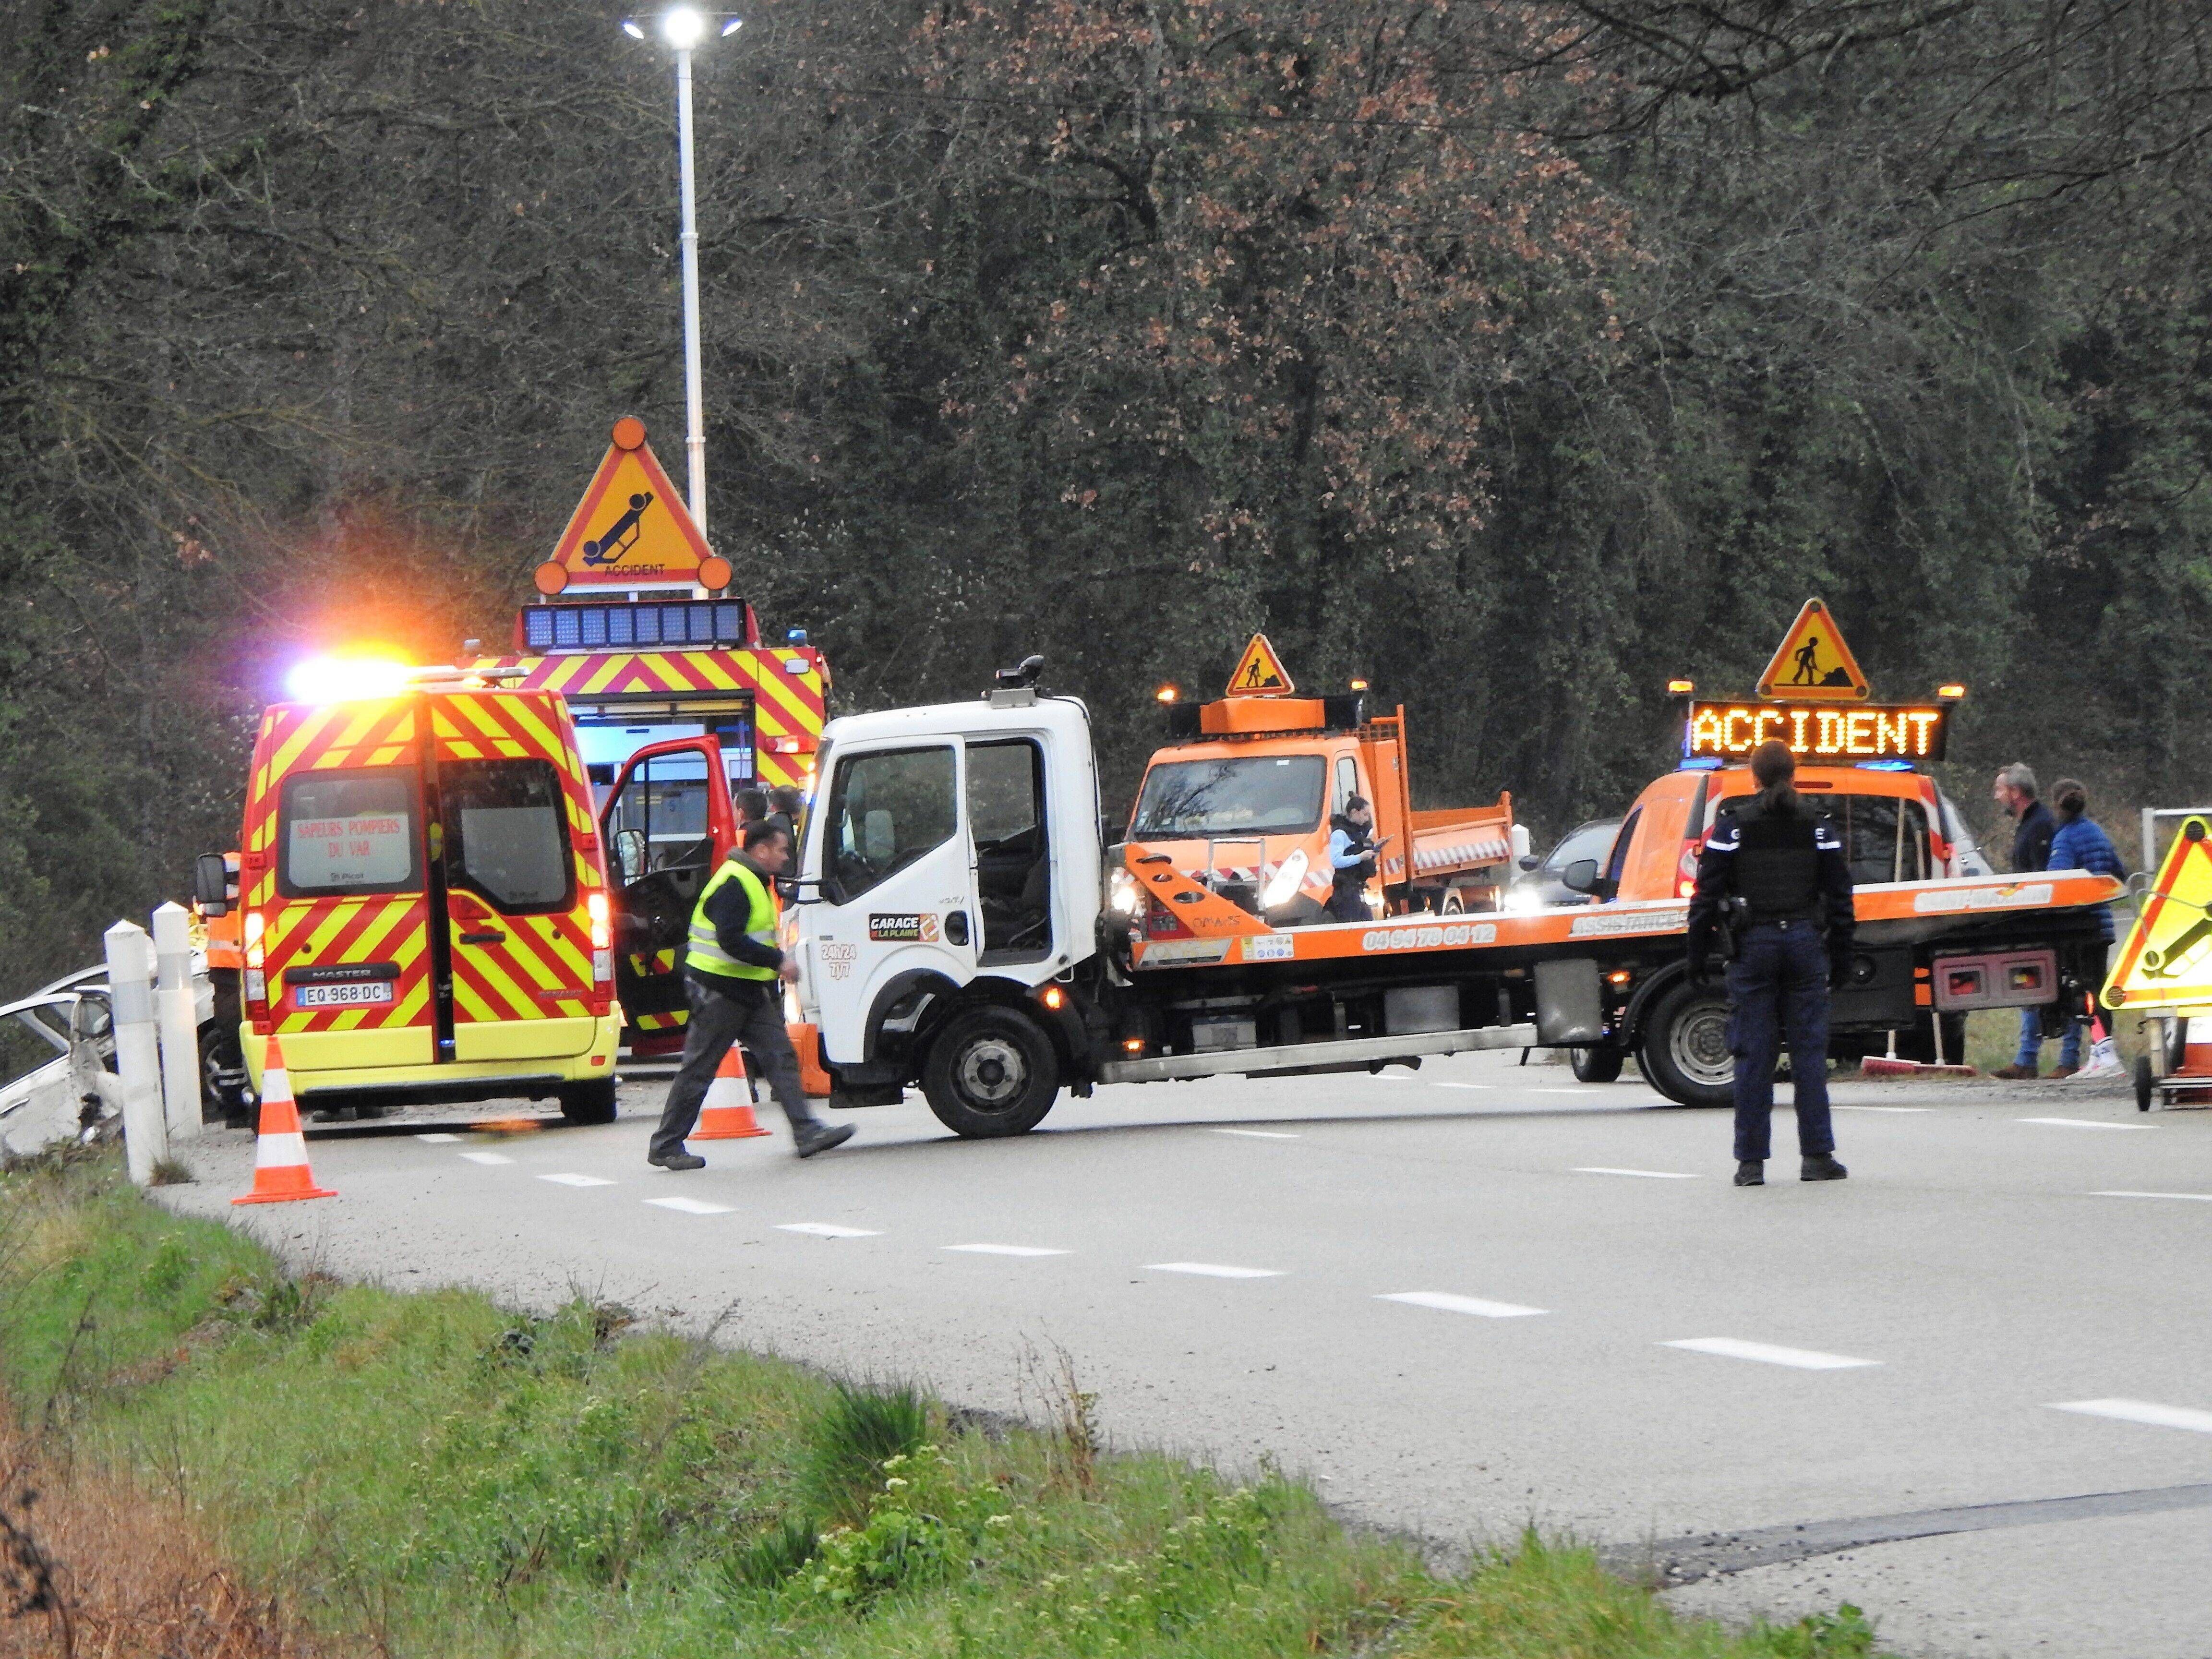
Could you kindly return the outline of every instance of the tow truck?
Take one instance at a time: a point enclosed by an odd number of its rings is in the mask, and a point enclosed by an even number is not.
[[[1326,854],[1332,821],[1356,794],[1373,805],[1376,868],[1366,897],[1382,914],[1496,910],[1511,860],[1528,853],[1528,832],[1514,823],[1510,793],[1491,806],[1415,810],[1405,710],[1370,715],[1365,707],[1366,681],[1353,680],[1350,695],[1303,698],[1264,634],[1248,644],[1221,699],[1201,704],[1182,702],[1176,687],[1161,688],[1171,743],[1152,756],[1133,808],[1126,844],[1166,858],[1212,890],[1284,927],[1322,921],[1334,880]]]
[[[1489,1048],[1605,1046],[1632,1029],[1646,1046],[1674,1042],[1687,908],[1682,893],[1517,913],[1391,915],[1375,921],[1280,927],[1145,843],[1103,844],[1090,716],[1080,699],[1039,689],[1043,659],[1033,657],[975,701],[847,716],[826,726],[817,805],[809,812],[789,926],[802,965],[797,999],[803,1061],[836,1108],[891,1103],[918,1082],[938,1119],[963,1138],[1017,1135],[1042,1121],[1064,1087],[1081,1097],[1103,1084],[1376,1071],[1436,1055]],[[2049,872],[2030,879],[1948,875],[1860,887],[1857,908],[1869,1019],[1908,1021],[1923,988],[1942,1010],[2051,1001],[2099,946],[2095,907],[2120,896],[2119,883],[2081,872]],[[1939,740],[1950,707],[1936,702],[1881,729]],[[1655,1066],[1652,1081],[1681,1104],[1713,1102],[1711,1079],[1680,1079]],[[1872,725],[1845,720],[1837,729],[1871,744]]]

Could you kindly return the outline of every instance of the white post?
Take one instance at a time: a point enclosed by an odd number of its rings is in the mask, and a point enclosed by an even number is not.
[[[123,1109],[127,1165],[131,1181],[141,1186],[150,1184],[155,1164],[168,1155],[161,1090],[161,1064],[150,980],[151,947],[146,931],[129,921],[118,921],[104,934],[118,1074],[123,1088]]]
[[[196,997],[191,980],[188,912],[173,900],[158,908],[152,915],[158,986],[155,1000],[167,1132],[171,1139],[191,1139],[200,1134],[202,1116]]]
[[[687,412],[688,494],[690,514],[703,537],[707,530],[706,478],[693,151],[692,52],[687,48],[677,51],[682,221],[680,240],[683,287]]]

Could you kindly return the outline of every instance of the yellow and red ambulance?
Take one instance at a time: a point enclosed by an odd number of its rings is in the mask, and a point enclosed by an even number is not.
[[[257,735],[240,858],[244,1057],[258,1091],[270,1038],[280,1038],[293,1086],[311,1106],[365,1107],[507,1097],[556,1097],[570,1120],[602,1122],[613,1117],[617,1035],[610,896],[590,783],[568,713],[557,694],[501,686],[456,672],[340,663],[320,696],[269,707]]]

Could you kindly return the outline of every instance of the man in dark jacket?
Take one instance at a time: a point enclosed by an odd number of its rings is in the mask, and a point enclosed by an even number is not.
[[[1796,759],[1784,744],[1771,740],[1753,751],[1750,766],[1760,792],[1741,806],[1724,810],[1705,841],[1688,920],[1689,972],[1694,980],[1707,981],[1724,911],[1735,915],[1733,957],[1725,976],[1730,1000],[1738,1186],[1764,1185],[1764,1163],[1770,1153],[1774,1072],[1785,1033],[1790,1055],[1802,1181],[1841,1180],[1848,1171],[1833,1156],[1834,1140],[1826,1084],[1829,993],[1847,975],[1855,924],[1850,870],[1836,827],[1802,801],[1792,786]]]
[[[732,851],[704,886],[693,914],[685,962],[688,1018],[683,1059],[648,1150],[648,1163],[660,1168],[682,1171],[703,1167],[706,1160],[684,1148],[710,1085],[731,1045],[740,1042],[757,1059],[791,1126],[799,1157],[805,1158],[842,1144],[854,1133],[851,1125],[828,1126],[814,1116],[804,1092],[796,1055],[783,1020],[781,983],[797,979],[798,969],[776,944],[778,910],[774,882],[790,860],[790,838],[784,830],[762,821],[746,826],[743,851]]]
[[[2033,769],[2022,762],[2004,767],[1996,776],[1992,796],[2006,815],[2017,820],[2010,866],[2014,873],[2039,872],[2048,868],[2051,848],[2058,827],[2055,815],[2038,798],[2038,783]],[[2039,1076],[2043,1012],[2039,1007],[2025,1006],[2020,1010],[2020,1039],[2014,1062],[1992,1071],[1992,1077],[2009,1080],[2032,1079]]]

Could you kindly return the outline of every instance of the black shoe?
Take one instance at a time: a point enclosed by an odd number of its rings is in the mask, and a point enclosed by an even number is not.
[[[1734,1184],[1740,1187],[1765,1185],[1764,1165],[1763,1160],[1745,1159],[1740,1161],[1734,1180]]]
[[[849,1124],[832,1126],[817,1121],[794,1129],[797,1157],[805,1159],[842,1145],[854,1134],[854,1127]]]
[[[704,1158],[684,1150],[663,1155],[648,1156],[649,1165],[672,1171],[685,1171],[706,1167],[707,1161]]]
[[[1804,1157],[1801,1168],[1801,1180],[1806,1182],[1844,1180],[1847,1176],[1847,1169],[1829,1154]]]

